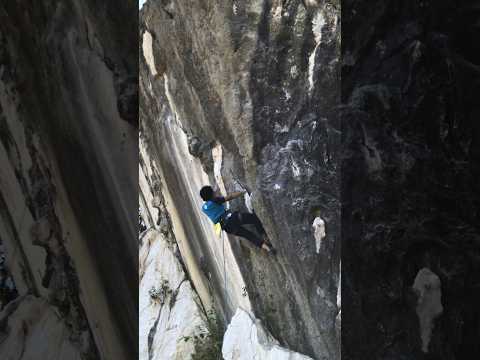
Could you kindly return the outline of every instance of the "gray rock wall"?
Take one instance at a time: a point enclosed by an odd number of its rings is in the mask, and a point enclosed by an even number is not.
[[[152,53],[141,58],[140,105],[141,133],[148,137],[156,153],[150,157],[158,159],[173,198],[174,207],[181,213],[187,237],[187,247],[200,262],[201,257],[212,276],[210,281],[214,296],[228,321],[235,310],[222,293],[222,270],[214,264],[218,259],[204,250],[213,239],[202,230],[201,214],[197,208],[200,201],[191,182],[197,175],[185,176],[171,155],[178,151],[168,131],[170,121],[178,122],[189,140],[191,153],[199,158],[210,182],[220,187],[219,176],[215,177],[212,148],[220,146],[222,150],[221,179],[228,192],[238,188],[238,179],[253,191],[253,206],[279,253],[276,258],[266,257],[234,237],[230,237],[229,242],[255,314],[284,346],[319,359],[337,358],[339,350],[335,329],[335,319],[339,311],[336,302],[339,279],[339,168],[340,124],[336,111],[339,101],[340,8],[338,2],[262,1],[201,1],[193,3],[184,1],[149,1],[142,7],[140,41],[151,35]],[[325,234],[317,251],[316,226],[321,221],[325,223]],[[242,296],[232,290],[226,298]],[[239,200],[233,207],[246,210]]]
[[[130,170],[138,167],[137,80],[136,18],[126,22],[138,8],[135,2],[57,1],[21,1],[0,4],[0,175],[0,240],[5,257],[5,267],[12,276],[18,295],[14,304],[8,304],[0,315],[2,324],[1,331],[0,357],[9,358],[12,341],[20,348],[42,343],[57,343],[57,347],[48,349],[39,356],[46,359],[73,356],[84,359],[129,359],[137,357],[138,311],[138,249],[137,244],[138,176]],[[41,327],[37,323],[44,320],[52,326]],[[32,353],[24,351],[15,355],[27,357]],[[17,327],[28,334],[19,337]]]
[[[342,61],[343,141],[345,148],[345,159],[342,165],[342,359],[380,358],[451,359],[476,358],[480,353],[478,342],[479,300],[478,276],[480,247],[479,238],[479,170],[480,139],[478,94],[480,82],[478,35],[479,7],[470,2],[427,1],[417,2],[345,1],[342,7],[346,10],[342,18]],[[422,308],[422,295],[413,289],[418,272],[425,267],[439,278],[431,285],[431,292],[441,293],[441,304],[436,299],[429,308]],[[431,324],[417,314],[419,310],[430,313]],[[425,329],[432,326],[427,343]]]

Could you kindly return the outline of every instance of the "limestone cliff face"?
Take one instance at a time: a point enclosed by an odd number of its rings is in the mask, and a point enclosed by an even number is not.
[[[449,359],[477,358],[480,354],[478,335],[480,293],[478,283],[480,244],[479,222],[480,134],[479,119],[480,62],[478,21],[480,10],[473,2],[423,1],[419,2],[397,1],[344,1],[344,9],[348,9],[342,19],[342,99],[345,105],[342,109],[345,156],[342,167],[342,268],[343,272],[342,321],[342,359],[382,358]]]
[[[252,359],[275,360],[313,360],[311,358],[301,354],[293,352],[278,345],[278,342],[264,329],[259,320],[251,317],[251,315],[239,308],[230,323],[224,337],[222,351],[223,359],[228,360],[247,360]]]
[[[316,359],[336,359],[339,352],[337,296],[339,292],[340,253],[339,240],[339,155],[340,125],[335,111],[339,101],[338,61],[339,57],[340,9],[337,1],[258,1],[147,1],[141,10],[140,55],[140,126],[148,154],[158,165],[159,179],[183,260],[202,302],[215,302],[227,325],[239,307],[253,313],[282,345]],[[235,237],[219,238],[201,211],[200,186],[210,183],[224,192],[239,190],[239,182],[252,191],[251,204],[263,223],[279,254],[274,258],[260,253]],[[230,204],[235,209],[247,210],[241,200]]]
[[[0,290],[0,358],[131,359],[137,357],[137,253],[137,220],[132,216],[137,210],[137,174],[130,171],[138,164],[137,110],[138,98],[136,94],[137,50],[135,44],[137,24],[132,15],[136,10],[136,3],[107,1],[24,1],[1,3],[0,8],[0,248],[3,257]]]
[[[180,261],[175,255],[176,244],[164,234],[153,228],[142,235],[142,242],[139,255],[140,264],[139,305],[139,359],[159,360],[190,359],[195,350],[193,337],[206,331],[205,311],[184,272]]]
[[[157,162],[150,154],[156,154],[155,143],[142,132],[140,137],[139,198],[141,230],[139,240],[140,244],[139,261],[139,360],[156,359],[163,360],[217,358],[222,357],[227,360],[249,360],[253,358],[278,360],[311,359],[311,358],[282,347],[252,312],[248,294],[228,244],[223,248],[223,242],[217,241],[209,244],[205,252],[210,251],[215,252],[210,261],[211,267],[223,262],[229,277],[224,277],[222,285],[215,282],[212,277],[213,270],[225,274],[222,267],[208,271],[208,264],[203,256],[200,260],[200,268],[197,268],[197,260],[189,248],[189,241],[192,234],[187,233],[183,227],[181,213],[173,206],[171,193],[166,186],[164,174]],[[230,306],[237,306],[236,315],[230,321],[227,331],[223,335],[224,327],[212,315],[212,306],[216,296],[223,293]],[[185,135],[177,128],[176,135],[185,140]],[[185,152],[183,160],[194,161]],[[219,308],[219,312],[226,316],[225,309]],[[211,235],[211,228],[207,228],[207,233]],[[201,173],[199,162],[197,172]],[[203,339],[195,342],[195,338]]]
[[[144,141],[140,138],[139,191],[139,205],[140,217],[145,225],[146,229],[140,231],[139,244],[139,360],[146,360],[156,359],[161,360],[190,359],[195,352],[193,337],[208,332],[206,317],[209,304],[201,301],[189,278],[179,251],[179,245],[173,231],[173,219],[168,211],[159,170],[155,161],[149,157]]]

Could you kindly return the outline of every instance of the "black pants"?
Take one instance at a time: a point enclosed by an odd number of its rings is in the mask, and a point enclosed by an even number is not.
[[[260,235],[264,235],[265,231],[259,219],[255,214],[245,213],[233,212],[230,218],[226,220],[222,227],[227,233],[231,234],[245,238],[255,245],[260,248],[263,243],[263,239],[258,236],[254,233],[241,226],[247,224],[253,224]]]

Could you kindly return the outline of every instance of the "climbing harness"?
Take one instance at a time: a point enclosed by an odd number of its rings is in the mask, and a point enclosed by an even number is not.
[[[222,229],[225,224],[224,222],[232,216],[232,212],[230,210],[226,210],[225,212],[220,218],[217,223],[214,224],[214,230],[217,236],[220,236],[221,234]]]
[[[221,217],[218,222],[221,225],[222,229],[225,225],[225,221],[229,219],[233,214],[230,210],[227,210]]]

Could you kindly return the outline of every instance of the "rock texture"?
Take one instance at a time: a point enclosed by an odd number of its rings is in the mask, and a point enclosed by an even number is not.
[[[222,351],[224,360],[248,360],[252,359],[273,360],[311,360],[311,358],[285,349],[279,346],[277,341],[267,332],[263,328],[260,321],[251,317],[248,313],[241,309],[238,309],[228,327],[224,337]]]
[[[480,289],[478,285],[478,275],[480,264],[479,200],[480,150],[479,104],[477,95],[480,89],[479,29],[478,25],[479,7],[472,2],[422,1],[416,2],[394,1],[344,1],[342,19],[342,132],[345,158],[342,165],[342,359],[456,359],[477,358],[480,354],[478,339]],[[426,354],[422,353],[422,328],[417,317],[417,296],[411,287],[421,268],[427,268],[437,276],[441,285],[441,302],[444,312],[435,319]]]
[[[138,165],[137,76],[138,61],[136,45],[137,21],[130,15],[138,9],[135,2],[57,1],[41,1],[3,2],[0,7],[0,251],[6,260],[2,262],[0,290],[1,313],[0,340],[0,358],[85,359],[131,359],[137,357],[138,301],[138,276],[137,220],[131,215],[137,212],[137,173],[130,171]]]
[[[335,324],[339,309],[336,304],[339,275],[340,246],[339,239],[340,214],[339,189],[340,124],[338,114],[339,96],[340,10],[338,1],[195,1],[146,1],[140,12],[140,119],[141,134],[148,156],[157,164],[169,213],[182,257],[203,302],[211,298],[228,324],[239,306],[254,313],[282,346],[317,359],[336,359],[339,355],[339,339]],[[245,186],[252,191],[251,204],[262,221],[278,253],[276,258],[265,256],[236,237],[225,237],[225,254],[222,239],[215,235],[211,224],[201,212],[200,187],[208,183],[229,192]],[[242,201],[231,203],[233,209],[247,210]]]
[[[443,308],[441,301],[441,285],[440,280],[437,275],[432,272],[427,268],[422,268],[418,273],[412,286],[417,296],[417,302],[416,311],[419,321],[422,344],[422,351],[427,353],[428,351],[431,335],[434,327],[434,322],[438,316],[442,314]]]
[[[197,295],[192,288],[189,281],[186,277],[180,261],[175,256],[174,243],[168,242],[167,237],[157,230],[151,229],[143,234],[139,257],[140,266],[139,303],[139,359],[152,360],[163,360],[190,359],[195,350],[193,340],[193,336],[201,333],[206,326],[204,319],[204,311]]]
[[[140,144],[139,191],[140,219],[147,229],[140,232],[139,274],[140,282],[139,295],[140,299],[139,314],[139,337],[140,359],[182,359],[201,358],[207,353],[214,358],[220,351],[220,345],[212,346],[213,342],[221,342],[222,329],[218,325],[215,316],[212,317],[212,302],[210,290],[203,287],[201,273],[196,272],[195,259],[184,251],[182,255],[179,249],[186,240],[182,225],[176,209],[170,206],[171,197],[164,184],[163,175],[155,160],[149,157],[146,140],[141,133]]]
[[[85,341],[81,341],[69,339],[65,334],[70,332],[68,325],[57,311],[55,307],[50,305],[43,299],[29,295],[25,296],[14,301],[10,302],[3,312],[0,320],[4,325],[4,329],[8,329],[8,336],[2,340],[1,347],[2,358],[7,359],[68,359],[79,360],[85,358],[85,349],[82,349],[82,345],[85,345]],[[83,335],[88,339],[90,335],[86,331]],[[45,333],[48,328],[48,335]]]

